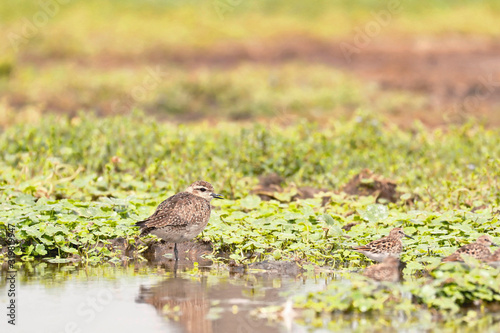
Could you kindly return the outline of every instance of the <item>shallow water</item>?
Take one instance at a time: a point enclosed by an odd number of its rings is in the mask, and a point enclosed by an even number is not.
[[[292,323],[273,323],[250,316],[250,311],[258,307],[283,304],[286,298],[279,293],[292,290],[313,290],[325,285],[325,281],[288,277],[274,277],[263,274],[252,274],[248,275],[231,274],[226,270],[214,268],[206,269],[180,265],[174,274],[172,267],[155,267],[140,263],[133,263],[123,266],[108,265],[86,266],[69,264],[27,263],[18,271],[16,286],[16,326],[7,325],[6,320],[2,319],[0,332],[45,332],[49,333],[70,332],[228,332],[306,332],[304,328]],[[7,294],[6,271],[4,266],[0,288],[0,304],[6,304],[9,300]]]
[[[250,313],[253,309],[273,305],[284,305],[291,296],[324,288],[336,278],[331,274],[295,276],[281,276],[260,271],[241,274],[229,273],[226,269],[213,267],[197,267],[192,264],[180,264],[175,271],[172,263],[157,265],[140,262],[118,265],[111,264],[99,265],[32,263],[26,262],[19,269],[16,278],[16,326],[8,325],[6,305],[9,301],[6,264],[2,266],[0,286],[0,302],[2,310],[0,332],[40,332],[44,333],[81,332],[183,332],[209,333],[216,332],[257,333],[280,332],[376,331],[426,332],[437,328],[447,330],[496,332],[500,329],[498,313],[487,315],[472,327],[463,324],[437,323],[429,319],[419,318],[419,314],[414,314],[411,319],[404,317],[385,318],[355,315],[337,315],[312,322],[293,321],[292,316],[285,316],[278,322],[258,318]]]

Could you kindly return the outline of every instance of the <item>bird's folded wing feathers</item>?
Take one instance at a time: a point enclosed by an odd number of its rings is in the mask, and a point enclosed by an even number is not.
[[[459,248],[454,252],[456,253],[463,253],[468,252],[472,249],[473,245],[473,243],[469,243],[471,244],[467,244]]]
[[[357,251],[368,251],[372,248],[370,248],[366,246],[360,246],[352,248],[352,250]]]
[[[187,219],[183,219],[179,216],[175,214],[169,213],[165,213],[163,214],[159,214],[152,216],[145,220],[141,222],[136,223],[136,225],[141,226],[148,227],[159,228],[167,226],[176,227],[186,226],[188,224]]]
[[[384,238],[380,238],[382,239],[375,240],[365,245],[354,248],[356,250],[367,251],[371,251],[371,252],[380,248],[379,244],[384,243],[385,243],[385,239]]]
[[[483,258],[488,256],[492,254],[491,253],[488,248],[479,245],[474,243],[472,243],[461,247],[454,253],[461,254],[466,254],[479,258]]]
[[[169,198],[161,203],[156,210],[150,217],[143,221],[137,223],[135,224],[141,227],[154,228],[159,228],[167,226],[184,226],[190,224],[199,210],[200,203],[197,201],[203,199],[197,199],[188,193],[184,192],[181,192]]]

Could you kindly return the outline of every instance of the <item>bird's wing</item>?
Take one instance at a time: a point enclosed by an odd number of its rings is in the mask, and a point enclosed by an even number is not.
[[[390,252],[396,250],[398,253],[401,246],[400,242],[388,237],[383,237],[383,238],[373,241],[363,246],[360,246],[353,249],[355,250],[362,251],[366,251],[374,253],[385,253]]]
[[[446,257],[441,260],[444,262],[463,261],[462,257],[461,256],[462,253],[469,254],[469,252],[472,246],[472,244],[467,244],[459,248],[453,253]]]
[[[459,248],[456,252],[456,253],[461,254],[467,254],[477,258],[483,258],[491,255],[490,251],[487,247],[480,244],[474,243],[470,243]]]
[[[187,224],[192,223],[196,216],[205,212],[209,214],[210,212],[210,204],[205,200],[186,192],[182,192],[168,198],[159,205],[156,210],[150,217],[143,221],[136,224],[144,228],[159,228],[167,226],[176,227],[186,226]]]
[[[443,262],[463,261],[463,260],[458,252],[454,252],[454,253],[442,259]]]
[[[491,256],[491,252],[487,247],[482,245],[476,244],[477,246],[472,247],[470,250],[467,254],[479,259],[483,259],[487,257]]]
[[[500,261],[500,249],[498,250],[497,250],[491,255],[489,259],[492,261]]]
[[[458,248],[454,253],[447,257],[442,260],[445,261],[464,261],[460,254],[465,254],[479,259],[483,259],[490,256],[491,254],[490,250],[486,247],[476,243],[471,243]]]
[[[455,251],[455,253],[466,253],[470,252],[473,248],[474,247],[474,243],[469,243],[471,244],[467,244],[463,246],[462,246]]]
[[[389,267],[376,265],[372,265],[367,268],[363,274],[363,275],[379,281],[387,280],[390,276],[393,271],[394,270]]]

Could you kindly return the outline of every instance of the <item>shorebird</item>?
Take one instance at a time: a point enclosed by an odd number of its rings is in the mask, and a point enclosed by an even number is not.
[[[402,237],[414,238],[404,233],[403,228],[395,228],[390,231],[389,235],[377,240],[373,241],[366,245],[353,248],[352,250],[363,254],[374,261],[381,262],[388,256],[399,257],[402,251]]]
[[[497,246],[499,245],[493,243],[491,237],[488,235],[482,235],[476,240],[478,241],[463,246],[458,249],[452,254],[442,259],[443,262],[463,261],[462,254],[465,254],[473,257],[477,259],[486,259],[492,255],[489,249],[490,245]]]
[[[141,236],[152,234],[169,243],[174,243],[174,250],[175,260],[178,261],[178,256],[177,243],[184,242],[190,240],[199,234],[206,226],[209,220],[211,209],[210,201],[214,198],[223,199],[221,195],[215,193],[212,185],[205,181],[196,181],[185,190],[170,197],[161,203],[153,214],[145,220],[135,223],[141,230]]]
[[[500,249],[497,249],[492,255],[482,260],[487,263],[491,266],[498,268],[500,268]]]
[[[402,264],[398,257],[389,256],[384,259],[382,263],[377,264],[367,267],[363,273],[363,275],[371,278],[377,281],[382,281],[397,282],[401,280]]]

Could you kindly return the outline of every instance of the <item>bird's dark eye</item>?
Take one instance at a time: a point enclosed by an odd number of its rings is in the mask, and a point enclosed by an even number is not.
[[[200,188],[199,190],[203,192],[207,191],[206,190],[206,188]]]

